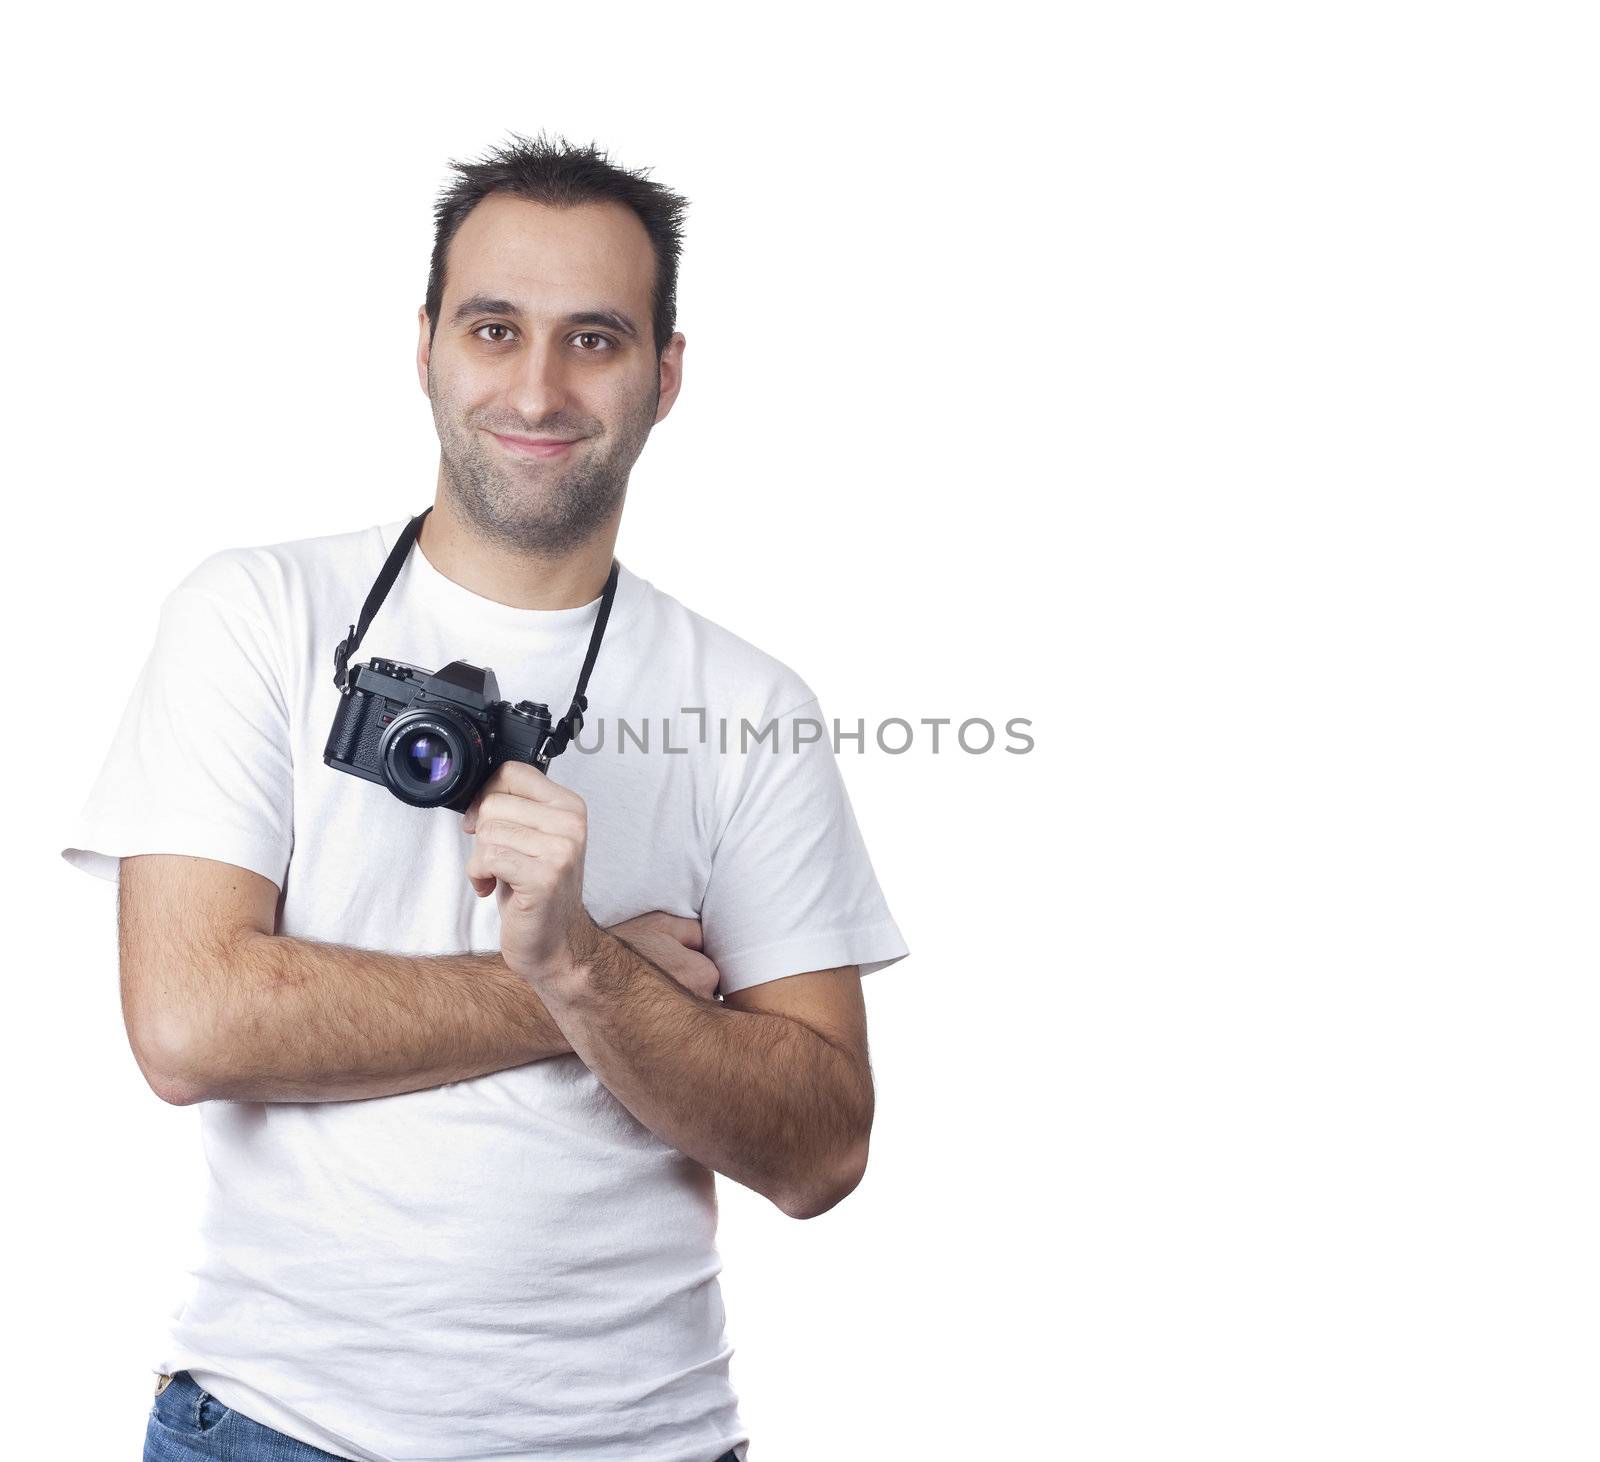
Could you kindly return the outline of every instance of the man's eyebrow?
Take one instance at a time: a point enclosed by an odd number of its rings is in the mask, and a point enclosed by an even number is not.
[[[468,297],[457,306],[451,317],[452,324],[460,324],[473,315],[482,314],[501,314],[520,318],[521,312],[513,302],[503,299],[480,294]]]
[[[597,325],[615,330],[634,339],[638,339],[638,330],[627,316],[615,312],[599,310],[592,310],[568,315],[562,322],[568,326]]]
[[[463,300],[455,309],[451,318],[452,324],[459,324],[474,316],[492,314],[521,319],[522,313],[516,304],[506,299],[479,294]],[[597,325],[615,330],[633,339],[638,339],[638,329],[628,317],[617,312],[602,310],[586,310],[567,315],[561,323],[568,327]]]

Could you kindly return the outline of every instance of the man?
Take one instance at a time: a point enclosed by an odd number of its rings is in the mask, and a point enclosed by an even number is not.
[[[406,518],[362,531],[213,553],[164,600],[159,633],[65,858],[118,884],[122,999],[131,1048],[151,1087],[169,1103],[198,1103],[210,1178],[200,1258],[160,1359],[145,1458],[588,1459],[604,1462],[707,1462],[745,1456],[718,1293],[713,1170],[757,1190],[795,1218],[822,1214],[862,1177],[873,1105],[859,977],[908,953],[873,875],[813,692],[794,672],[616,564],[613,549],[632,463],[681,390],[684,336],[673,329],[682,199],[592,150],[523,138],[458,171],[442,197],[416,361],[442,446],[434,503],[360,642],[367,651],[430,673],[456,660],[494,670],[503,699],[590,705],[584,732],[544,772],[522,760],[498,765],[464,811],[420,806],[327,759],[346,684],[331,655],[409,525]],[[602,628],[586,688],[579,667]]]

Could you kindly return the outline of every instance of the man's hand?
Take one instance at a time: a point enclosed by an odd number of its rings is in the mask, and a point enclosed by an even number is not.
[[[720,975],[714,964],[702,952],[702,929],[697,920],[655,911],[610,927],[609,932],[656,965],[691,994],[709,1001],[715,997]]]
[[[535,986],[563,978],[585,961],[603,935],[583,906],[582,893],[588,814],[583,799],[526,763],[503,762],[494,770],[465,814],[462,828],[476,839],[465,873],[480,898],[498,890],[501,919],[501,958],[512,971]]]

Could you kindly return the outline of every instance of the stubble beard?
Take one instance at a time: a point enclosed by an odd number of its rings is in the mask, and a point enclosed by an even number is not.
[[[650,433],[659,396],[659,384],[652,400],[646,398],[622,424],[608,453],[600,449],[592,436],[575,448],[576,460],[513,459],[485,433],[462,420],[449,401],[433,390],[431,397],[445,484],[464,523],[486,541],[520,554],[545,558],[567,556],[591,540],[622,506],[632,467]],[[584,428],[544,423],[538,430],[554,436],[573,436]],[[540,433],[518,427],[517,433],[532,436]]]

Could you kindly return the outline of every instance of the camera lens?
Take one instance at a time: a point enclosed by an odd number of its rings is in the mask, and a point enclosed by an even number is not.
[[[378,754],[385,782],[398,798],[417,807],[444,806],[483,772],[484,748],[478,728],[448,708],[434,705],[424,709],[415,707],[398,715],[385,730],[379,741]]]
[[[432,786],[444,780],[452,769],[453,759],[448,743],[431,731],[425,729],[414,732],[402,739],[396,751],[395,764],[409,779],[422,786]]]

